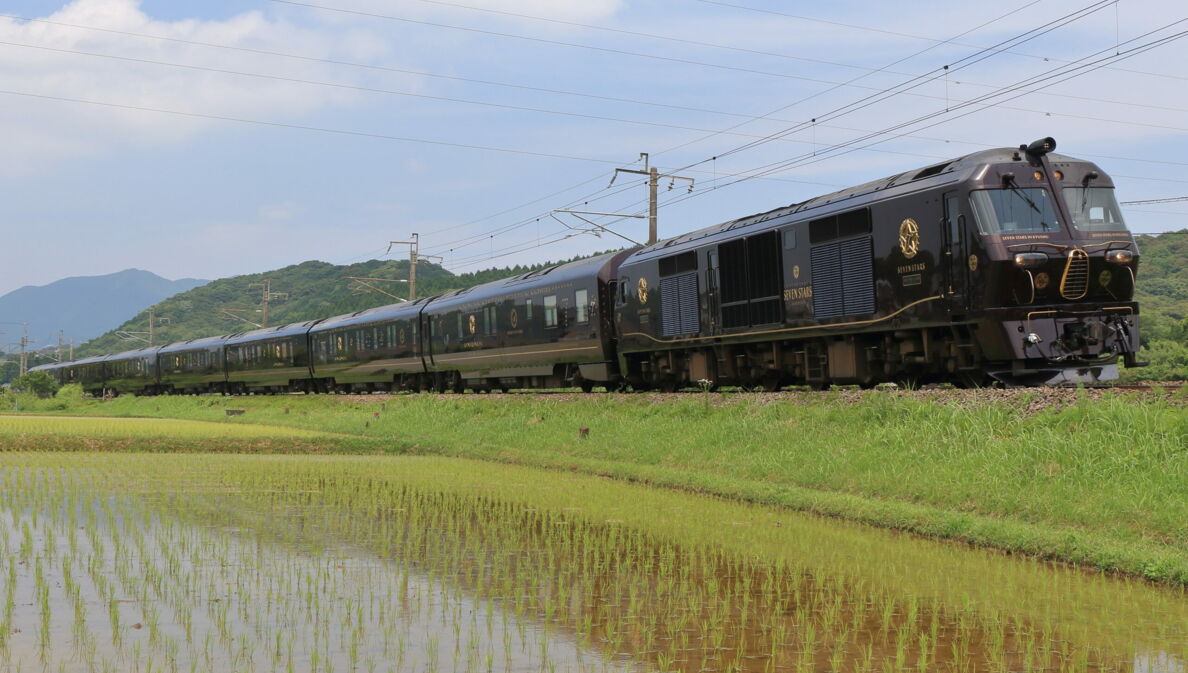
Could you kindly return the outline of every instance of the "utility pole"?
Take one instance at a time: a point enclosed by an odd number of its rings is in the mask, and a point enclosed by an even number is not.
[[[289,293],[275,292],[271,291],[271,280],[265,277],[262,282],[249,284],[249,289],[256,287],[262,288],[262,327],[269,327],[269,317],[270,303],[272,299],[286,299]]]
[[[28,367],[28,354],[26,349],[31,342],[28,335],[28,323],[20,322],[4,322],[0,324],[19,325],[23,327],[23,334],[19,341],[19,349],[20,375],[23,376],[27,373]]]
[[[28,370],[28,355],[27,348],[30,342],[28,335],[28,324],[23,324],[24,333],[20,340],[20,375],[23,376],[27,374]]]
[[[390,252],[393,245],[409,245],[410,249],[409,290],[409,301],[414,301],[416,298],[416,271],[419,258],[434,259],[438,260],[439,262],[444,261],[443,257],[432,255],[423,255],[419,253],[419,233],[412,233],[412,241],[389,241],[388,248],[386,254]]]
[[[669,189],[673,188],[676,180],[684,180],[689,182],[688,191],[692,192],[694,185],[694,178],[668,174],[661,174],[656,167],[649,167],[649,153],[639,153],[644,162],[644,170],[617,168],[608,187],[613,185],[619,173],[626,173],[648,176],[649,213],[648,217],[649,227],[648,245],[656,243],[658,236],[658,186],[661,178],[669,179]]]
[[[155,344],[155,331],[158,326],[169,322],[169,318],[157,318],[155,314],[155,306],[148,309],[148,326],[147,331],[139,331],[121,330],[115,332],[116,336],[125,341],[141,341],[146,343],[150,347]],[[71,359],[73,359],[73,342],[71,342]],[[59,348],[61,348],[61,337],[60,344]]]

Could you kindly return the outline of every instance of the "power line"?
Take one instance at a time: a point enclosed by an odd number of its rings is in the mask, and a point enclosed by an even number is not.
[[[1045,34],[1056,28],[1088,15],[1106,6],[1109,2],[1100,2],[1086,7],[1080,10],[1071,13],[1052,21],[1037,28],[1026,32],[1014,38],[997,43],[994,47],[985,49],[979,53],[973,54],[957,61],[958,64],[972,60],[972,62],[959,67],[966,67],[982,60],[1002,51],[1003,50],[998,48],[1004,45],[1019,44],[1035,38]],[[748,179],[755,179],[763,176],[753,175],[748,175],[728,184],[733,184]],[[674,201],[678,202],[689,198],[693,198],[705,192],[704,190]],[[944,70],[949,71],[956,70],[947,65]],[[725,186],[730,185],[721,185],[711,188],[709,191]],[[839,109],[844,111],[846,107],[852,107],[854,104]],[[866,107],[874,103],[868,103],[861,107]],[[991,52],[983,56],[982,52]],[[981,98],[988,100],[985,95]],[[966,31],[966,34],[971,31]]]
[[[23,21],[160,41],[219,49],[377,71],[411,75],[543,93],[654,107],[759,120],[764,119],[779,122],[792,122],[793,120],[692,106],[536,86],[438,73],[276,51],[127,31],[39,18],[0,13],[0,17]],[[1188,112],[1188,109],[1122,100],[1066,94],[1044,91],[1039,94],[1047,96],[1174,112]],[[841,63],[824,62],[832,65],[865,70],[872,74],[880,72],[906,76],[910,73],[888,69],[893,66],[944,44],[961,44],[950,40],[933,40],[936,44],[880,68]],[[964,35],[1019,11],[1017,9],[961,34]],[[994,85],[964,80],[959,84],[994,89]],[[70,53],[116,58],[120,57],[84,52],[64,50]],[[859,78],[834,84],[852,86]],[[1022,111],[1048,114],[1044,111],[1011,107]],[[33,48],[47,48],[15,43],[8,44]],[[941,97],[912,94],[919,97],[937,99]],[[144,62],[167,64],[159,61],[144,60]],[[877,91],[877,87],[857,87]],[[1032,0],[1025,8],[1040,0]],[[496,11],[475,8],[478,11]],[[660,37],[660,39],[684,40]],[[181,67],[193,67],[169,63]],[[1121,120],[1110,120],[1124,124]]]
[[[678,199],[673,202],[683,201],[741,182],[795,166],[799,167],[837,157],[860,149],[851,146],[929,119],[948,114],[954,110],[987,103],[982,107],[948,119],[943,119],[923,128],[928,128],[996,106],[988,100],[1058,77],[1063,77],[1065,81],[1102,68],[1107,63],[1122,61],[1188,35],[1187,30],[1122,51],[1115,47],[1099,51],[1072,62],[1005,87],[1001,90],[964,103],[959,107],[931,113],[843,143],[836,144],[817,153],[807,154],[758,167],[747,172],[745,176],[730,182],[706,188]],[[1167,24],[1123,43],[1130,44],[1188,20],[1184,18]],[[1116,53],[1086,64],[1078,63],[1112,50]],[[874,145],[891,139],[887,138],[869,143]],[[847,151],[834,154],[827,154],[842,149]]]
[[[1061,27],[1099,11],[1113,0],[1100,0],[1087,6],[1008,39],[957,60],[952,63],[915,77],[879,92],[815,116],[809,121],[799,123],[782,131],[771,134],[760,140],[750,142],[714,156],[713,160],[747,150],[807,128],[821,121],[828,121],[866,108],[976,64],[998,54],[1015,45],[1035,39]],[[712,159],[707,159],[697,163],[704,163]]]
[[[733,8],[753,12],[779,16],[804,21],[815,22],[850,29],[878,33],[936,43],[949,42],[932,37],[888,30],[859,25],[792,14],[780,11],[754,7],[720,0],[691,0],[705,4]],[[1108,68],[1116,71],[1170,79],[1184,80],[1188,77],[1178,75],[1123,68]],[[1013,55],[1037,60],[1069,63],[1073,61],[1053,57],[1014,51],[1008,51]],[[955,42],[950,42],[956,46],[975,48],[982,48],[974,44]]]
[[[1039,36],[1053,29],[1051,26],[1058,25],[1064,25],[1060,22],[1070,22],[1099,9],[1105,6],[1109,0],[1101,0],[1101,2],[1091,5],[1081,10],[1067,14],[1061,17],[1039,27],[1039,28],[1030,30],[1014,38],[997,43],[994,47],[981,50],[981,51],[965,57],[956,63],[960,63],[978,56],[987,51],[991,51],[1003,45],[1008,45],[1012,43],[1021,43]],[[686,146],[718,135],[723,132],[720,131],[711,133],[707,136],[690,141],[669,149],[665,150],[661,154],[675,150]],[[1012,14],[1009,12],[983,23],[976,27],[959,34],[957,37],[963,36]],[[818,92],[820,93],[803,98],[799,101],[790,105],[784,106],[768,114],[767,116],[777,113],[791,106],[810,99],[825,92]],[[684,170],[705,162],[702,161],[683,167],[677,170]],[[733,126],[725,131],[729,131],[751,122],[747,121]],[[894,62],[886,67],[890,67],[907,59],[905,58]],[[904,84],[908,84],[914,81],[926,76],[918,76]],[[902,84],[890,89],[883,90],[883,92],[889,91],[904,85]],[[932,47],[921,51],[916,54],[922,53],[932,48]],[[948,71],[951,66],[945,66],[944,70]],[[829,90],[837,89],[840,84]],[[482,240],[481,237],[476,237],[475,240]],[[1039,32],[1036,36],[1030,34]],[[862,77],[851,80],[853,82]],[[864,101],[872,97],[867,97]],[[712,159],[716,160],[717,156]],[[1031,37],[1026,36],[1031,35]]]
[[[292,0],[268,0],[275,3],[290,5],[330,12],[366,17],[485,35],[587,50],[611,54],[676,63],[714,69],[825,84],[830,84],[830,81],[798,75],[693,60],[634,51],[569,42],[496,31],[407,18],[386,14],[326,6]]]
[[[179,63],[158,60],[28,44],[0,40],[0,45],[106,59],[246,77],[388,95],[393,95],[439,101],[489,107],[522,112],[528,112],[644,126],[693,131],[717,135],[723,134],[751,138],[764,138],[760,135],[726,131],[720,131],[683,125],[531,107],[411,92],[322,81]],[[911,153],[881,150],[870,150],[876,152],[907,155]],[[807,144],[807,141],[786,139],[787,142]]]
[[[110,108],[165,114],[192,118],[224,121],[254,125],[307,131],[364,138],[434,145],[547,158],[562,159],[604,164],[620,164],[611,160],[543,152],[433,140],[428,139],[297,124],[192,112],[51,95],[0,89],[0,94],[38,99],[84,104]]]
[[[1182,196],[1178,197],[1174,197],[1158,199],[1127,201],[1121,202],[1121,205],[1137,205],[1158,204],[1188,201],[1188,196]]]

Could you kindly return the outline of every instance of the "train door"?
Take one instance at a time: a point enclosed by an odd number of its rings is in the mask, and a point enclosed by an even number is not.
[[[968,272],[966,252],[968,248],[966,237],[965,217],[961,213],[961,202],[957,192],[949,192],[943,196],[944,210],[943,225],[945,246],[944,257],[944,294],[948,301],[950,312],[963,313],[967,310],[968,294]]]
[[[716,250],[710,250],[707,254],[707,262],[705,286],[706,290],[706,307],[707,325],[706,334],[718,334],[720,322],[720,301],[718,287],[718,254]]]

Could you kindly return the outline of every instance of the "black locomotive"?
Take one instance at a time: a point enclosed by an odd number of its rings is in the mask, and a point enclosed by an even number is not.
[[[1033,385],[1106,380],[1117,377],[1117,362],[1138,367],[1138,306],[1133,300],[1139,251],[1127,230],[1108,175],[1093,163],[1051,153],[1056,141],[1046,138],[1022,147],[980,152],[637,248],[561,265],[446,294],[331,318],[42,367],[64,383],[79,382],[90,392],[130,393],[421,390],[453,391],[566,386],[648,389],[738,385],[775,389],[787,385],[873,384],[890,381],[911,387],[926,383]]]

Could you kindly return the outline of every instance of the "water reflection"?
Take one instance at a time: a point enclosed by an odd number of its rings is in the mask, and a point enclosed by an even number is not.
[[[75,578],[50,591],[53,662],[66,642],[80,661],[95,653],[102,669],[150,659],[182,671],[198,661],[200,670],[317,670],[522,671],[555,670],[778,671],[1183,671],[1188,621],[1183,591],[1088,574],[1068,567],[887,534],[848,524],[576,477],[467,464],[479,474],[462,473],[449,461],[234,459],[219,466],[174,457],[168,478],[154,458],[138,458],[109,473],[8,466],[0,547],[19,558],[17,620],[34,631],[40,618],[38,575]],[[9,660],[35,662],[37,637],[25,630],[10,639]],[[81,627],[70,616],[80,601],[87,616]],[[128,630],[132,619],[143,620],[143,630]]]

